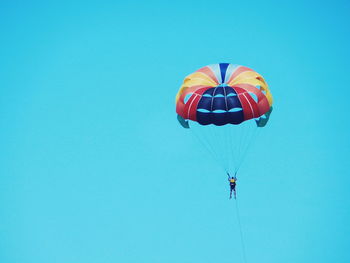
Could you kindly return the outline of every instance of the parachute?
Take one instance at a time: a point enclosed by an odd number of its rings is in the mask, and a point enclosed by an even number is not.
[[[256,136],[260,128],[265,127],[268,122],[272,109],[273,98],[267,84],[262,76],[253,70],[247,67],[228,63],[220,63],[206,66],[198,70],[186,77],[176,96],[176,106],[177,118],[182,127],[191,130],[203,145],[212,155],[217,162],[227,173],[236,174],[240,167],[251,143]]]

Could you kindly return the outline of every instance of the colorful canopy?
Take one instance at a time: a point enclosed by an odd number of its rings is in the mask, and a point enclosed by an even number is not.
[[[176,110],[180,123],[187,128],[186,120],[190,120],[195,121],[202,125],[214,124],[219,126],[227,124],[239,124],[247,120],[255,118],[259,127],[265,126],[272,109],[272,96],[265,81],[261,75],[249,68],[243,66],[226,63],[220,63],[207,66],[200,69],[186,77],[176,97]]]

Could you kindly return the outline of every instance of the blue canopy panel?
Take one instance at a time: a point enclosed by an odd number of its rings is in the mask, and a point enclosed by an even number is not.
[[[244,121],[244,116],[241,104],[239,100],[236,92],[233,88],[226,85],[222,85],[212,88],[210,88],[203,93],[201,98],[198,103],[196,116],[197,118],[197,122],[203,125],[213,124],[219,126],[227,124],[238,124]]]

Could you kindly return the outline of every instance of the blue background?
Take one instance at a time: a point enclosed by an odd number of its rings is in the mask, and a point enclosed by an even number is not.
[[[229,201],[226,176],[186,129],[182,129],[176,120],[174,97],[185,76],[207,64],[225,62],[249,66],[263,75],[271,88],[275,101],[269,125],[260,134],[241,169],[238,187],[240,212],[248,262],[319,262],[349,263],[350,222],[349,123],[349,87],[350,6],[348,1],[291,1],[285,4],[278,1],[145,1],[133,2],[103,1],[1,1],[0,9],[0,263],[37,263],[182,262],[243,262],[234,201]]]

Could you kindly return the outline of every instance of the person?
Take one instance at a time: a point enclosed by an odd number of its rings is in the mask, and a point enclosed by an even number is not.
[[[232,192],[234,193],[234,197],[236,200],[236,182],[237,180],[236,175],[231,177],[229,173],[227,171],[228,179],[228,180],[230,184],[230,200],[232,197]]]

